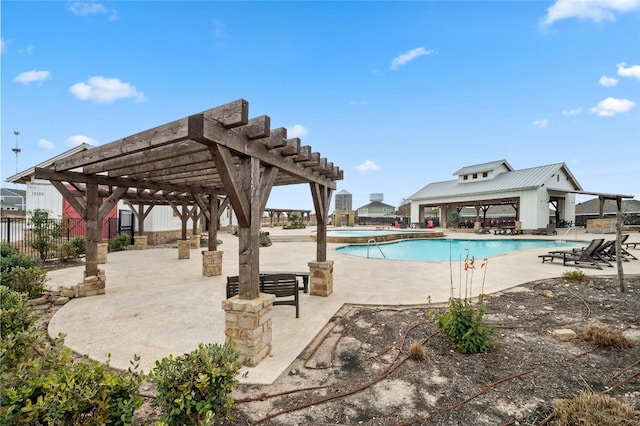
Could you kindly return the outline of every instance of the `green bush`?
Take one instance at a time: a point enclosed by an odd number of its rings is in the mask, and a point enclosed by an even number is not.
[[[466,299],[456,299],[452,298],[449,302],[449,310],[441,315],[437,316],[437,322],[439,330],[446,338],[457,346],[462,353],[475,353],[488,350],[495,342],[490,338],[494,332],[494,328],[483,325],[484,306],[475,308],[470,300]]]
[[[36,344],[42,337],[37,328],[37,317],[32,307],[27,304],[27,299],[25,294],[10,289],[3,285],[0,289],[0,335],[1,339],[0,356],[0,365],[4,368],[11,368],[17,365],[18,360],[22,359],[34,354],[34,348]]]
[[[130,245],[131,241],[130,235],[128,234],[124,234],[120,233],[122,234],[117,234],[112,240],[112,247],[120,249],[125,248]]]
[[[233,388],[238,382],[236,377],[240,370],[239,353],[230,340],[223,345],[215,344],[200,344],[197,349],[190,353],[179,356],[175,358],[171,355],[157,362],[150,374],[151,381],[156,385],[157,391],[156,401],[163,409],[162,420],[170,425],[207,425],[213,422],[231,418],[230,410],[234,402],[230,395]]]
[[[39,329],[33,309],[26,302],[24,295],[0,285],[2,332],[0,370],[0,425],[93,425],[106,424],[123,425],[132,423],[134,412],[143,403],[138,393],[142,377],[135,367],[124,373],[112,370],[106,365],[85,358],[74,360],[71,350],[64,347],[62,337],[50,341],[44,332]]]
[[[71,239],[70,242],[76,250],[76,252],[78,256],[87,254],[86,253],[86,241],[85,237],[79,236],[78,236]]]
[[[26,268],[19,266],[14,268],[7,272],[2,274],[2,283],[11,289],[18,292],[25,293],[29,299],[37,298],[42,296],[45,287],[44,284],[46,280],[46,272],[42,269],[38,267]]]
[[[0,249],[0,273],[4,274],[6,272],[10,271],[12,268],[20,266],[26,268],[39,267],[39,261],[26,255],[21,254],[18,250],[3,242]]]

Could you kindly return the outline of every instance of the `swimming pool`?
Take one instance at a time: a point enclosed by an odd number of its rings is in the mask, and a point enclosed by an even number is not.
[[[442,231],[401,229],[386,229],[382,230],[364,229],[358,230],[337,228],[327,232],[327,242],[332,243],[366,243],[373,238],[378,242],[391,241],[419,238],[441,238],[445,235]]]
[[[493,257],[513,251],[518,250],[541,248],[547,248],[551,250],[557,248],[567,248],[577,246],[581,243],[544,240],[504,239],[492,240],[435,239],[414,239],[382,244],[357,244],[340,247],[336,249],[339,253],[357,256],[384,259],[422,261],[439,261],[458,260],[468,255],[477,258]]]

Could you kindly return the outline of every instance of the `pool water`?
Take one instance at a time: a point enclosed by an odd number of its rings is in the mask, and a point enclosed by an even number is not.
[[[345,254],[364,257],[399,260],[426,261],[443,261],[464,259],[468,253],[469,257],[481,258],[497,256],[513,251],[519,250],[543,248],[551,249],[561,249],[579,246],[581,243],[571,242],[563,242],[547,240],[511,240],[507,239],[491,240],[428,239],[427,239],[413,239],[383,244],[355,244],[337,248],[338,252]]]

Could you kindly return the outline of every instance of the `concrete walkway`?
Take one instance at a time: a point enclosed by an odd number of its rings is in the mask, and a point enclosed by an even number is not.
[[[203,277],[201,249],[191,249],[190,259],[178,259],[178,248],[164,248],[108,253],[108,263],[100,266],[106,270],[107,282],[105,295],[72,300],[55,314],[49,325],[49,335],[66,334],[65,344],[75,351],[105,362],[109,353],[111,366],[126,370],[135,353],[141,357],[140,366],[145,373],[154,367],[155,361],[171,354],[175,356],[194,350],[199,343],[224,342],[224,312],[220,305],[225,296],[226,275],[238,275],[238,238],[222,231],[218,236],[224,243],[218,248],[223,251],[223,275],[214,277]],[[334,250],[341,244],[328,244],[328,259],[334,260],[334,293],[327,298],[300,293],[300,319],[295,319],[295,309],[290,306],[274,306],[272,353],[255,368],[246,368],[249,374],[243,383],[271,384],[290,364],[322,329],[343,304],[415,304],[445,302],[449,299],[451,280],[456,285],[461,282],[459,262],[450,267],[449,262],[417,262],[369,259],[340,254]],[[547,253],[547,248],[521,251],[490,258],[487,266],[484,293],[492,293],[534,280],[556,277],[571,269],[558,263],[541,263],[537,255]],[[275,242],[272,246],[260,249],[261,270],[308,270],[308,261],[315,261],[316,247],[314,242]],[[84,267],[75,267],[50,272],[48,286],[53,289],[61,285],[74,285],[82,279]],[[581,231],[571,231],[564,239],[577,240],[576,246],[582,246],[593,238],[613,239],[613,235],[586,234]],[[278,235],[309,235],[316,229],[288,230],[266,228],[276,240]],[[449,238],[484,239],[503,239],[508,237],[467,233],[448,233]],[[640,274],[640,260],[623,263],[625,274]],[[482,271],[477,269],[473,281],[473,292],[476,297],[482,285]],[[616,268],[600,270],[585,268],[587,275],[616,275]],[[640,233],[631,233],[630,241],[640,241]],[[630,251],[640,257],[640,249]],[[561,236],[542,238],[557,239]]]

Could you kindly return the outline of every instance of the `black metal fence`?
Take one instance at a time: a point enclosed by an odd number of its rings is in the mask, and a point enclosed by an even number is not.
[[[84,220],[76,218],[48,219],[36,223],[26,218],[2,217],[0,221],[0,241],[7,243],[29,256],[38,258],[42,256],[41,250],[45,244],[47,248],[46,258],[59,258],[62,254],[61,246],[66,242],[78,237],[86,237],[86,224]],[[102,237],[104,241],[110,240],[120,232],[120,224],[118,218],[110,218],[104,220]]]

